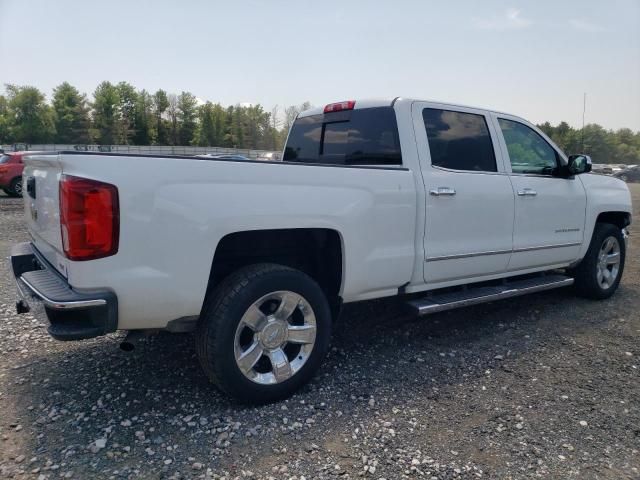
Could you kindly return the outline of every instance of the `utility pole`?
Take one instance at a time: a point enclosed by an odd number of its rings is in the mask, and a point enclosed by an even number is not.
[[[584,145],[584,134],[585,122],[586,102],[586,91],[583,96],[583,111],[582,120],[581,141],[581,152],[586,154],[585,150]]]

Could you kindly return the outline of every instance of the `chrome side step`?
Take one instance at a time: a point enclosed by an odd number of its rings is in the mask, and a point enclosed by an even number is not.
[[[575,279],[559,274],[552,274],[539,277],[516,280],[497,286],[471,287],[464,291],[444,293],[436,293],[425,298],[409,301],[408,305],[419,315],[424,315],[467,306],[515,297],[523,295],[572,285]]]

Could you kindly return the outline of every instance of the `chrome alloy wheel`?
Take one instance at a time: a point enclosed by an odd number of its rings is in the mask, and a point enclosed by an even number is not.
[[[309,303],[299,294],[289,291],[276,291],[263,296],[252,304],[244,314],[239,323],[235,333],[234,351],[236,363],[242,373],[253,382],[265,385],[280,383],[287,380],[297,373],[308,360],[314,347],[316,338],[316,317]]]
[[[609,236],[604,241],[598,254],[597,267],[597,281],[599,286],[604,290],[608,289],[613,285],[617,278],[619,273],[621,260],[620,245],[618,239],[613,236]]]

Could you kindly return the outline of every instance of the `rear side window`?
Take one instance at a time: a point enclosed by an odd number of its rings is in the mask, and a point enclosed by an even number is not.
[[[8,155],[0,155],[0,164],[7,163],[8,163],[11,157]]]
[[[495,154],[486,121],[483,115],[472,114],[438,109],[427,108],[423,110],[423,117],[428,139],[432,165],[455,170],[497,172]]]
[[[349,165],[401,165],[402,161],[395,113],[392,107],[377,107],[372,108],[328,113],[299,118],[295,122],[292,128],[285,148],[283,161],[292,162]]]

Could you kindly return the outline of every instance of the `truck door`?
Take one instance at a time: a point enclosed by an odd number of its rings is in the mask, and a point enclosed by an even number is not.
[[[514,212],[514,194],[509,178],[505,173],[502,156],[497,141],[497,133],[487,113],[480,110],[417,101],[411,108],[425,189],[426,214],[424,237],[424,278],[427,283],[437,284],[502,273],[506,270],[511,255]]]
[[[515,195],[514,250],[509,266],[509,270],[515,270],[546,266],[551,267],[570,263],[578,258],[583,239],[586,203],[586,194],[582,182],[577,177],[563,178],[553,175],[562,160],[559,152],[532,126],[515,117],[504,115],[495,115],[493,120],[496,130],[500,130],[499,140],[505,153],[505,158]]]

